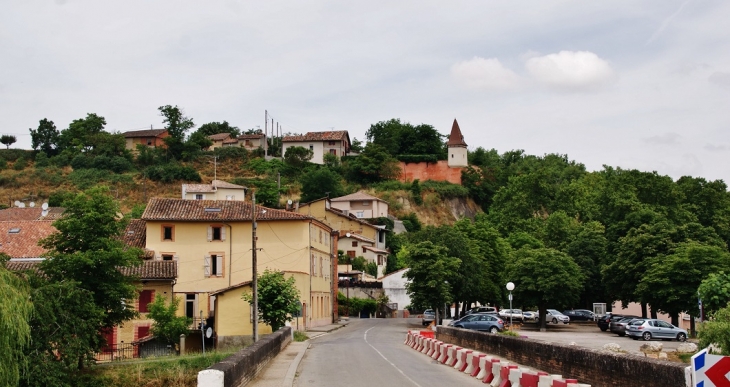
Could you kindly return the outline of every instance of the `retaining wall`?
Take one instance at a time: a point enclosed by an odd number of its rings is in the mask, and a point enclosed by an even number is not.
[[[292,341],[292,332],[291,327],[283,327],[275,332],[262,337],[255,343],[230,356],[222,361],[198,373],[198,387],[241,387],[247,385],[266,365],[272,359]]]
[[[616,354],[572,346],[502,335],[497,335],[462,329],[439,326],[436,335],[436,339],[459,346],[502,357],[517,363],[553,374],[559,374],[578,379],[595,387],[622,386],[667,387],[686,387],[685,365],[677,363],[625,354]]]

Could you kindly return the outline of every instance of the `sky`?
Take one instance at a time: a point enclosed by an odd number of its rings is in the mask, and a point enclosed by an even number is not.
[[[30,131],[43,117],[53,121],[59,130],[90,112],[106,117],[108,131],[117,132],[163,127],[158,106],[177,105],[198,125],[224,120],[242,129],[264,127],[265,109],[285,132],[348,130],[351,138],[365,139],[365,133],[372,123],[397,118],[413,124],[427,123],[447,135],[455,118],[471,150],[479,146],[502,153],[519,148],[532,155],[563,154],[595,171],[607,166],[653,171],[676,178],[686,175],[730,181],[730,2],[726,0],[628,0],[594,1],[542,0],[502,1],[337,1],[135,0],[115,1],[79,0],[0,1],[0,133],[17,136],[16,148],[31,149]]]

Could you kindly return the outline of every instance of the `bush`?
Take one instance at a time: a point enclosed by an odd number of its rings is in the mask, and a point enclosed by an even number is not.
[[[438,181],[428,180],[420,184],[422,189],[429,190],[438,193],[441,198],[467,198],[469,195],[469,190],[465,187],[455,184],[443,181]]]
[[[412,183],[410,189],[412,198],[415,204],[419,205],[423,205],[423,200],[421,194],[421,187],[418,179],[414,179]]]
[[[218,160],[235,159],[244,161],[248,160],[249,152],[245,148],[241,147],[219,147],[214,150],[213,154],[218,157]]]
[[[6,159],[0,158],[0,170],[4,170],[7,169],[7,161],[5,160]]]
[[[69,157],[65,154],[61,154],[52,157],[49,159],[51,163],[52,164],[58,167],[65,167],[69,165],[70,165],[70,161]]]
[[[377,264],[374,262],[368,262],[365,266],[365,273],[366,273],[374,277],[377,277]]]
[[[4,159],[5,161],[12,162],[16,161],[21,158],[32,160],[33,158],[33,151],[31,151],[20,149],[0,149],[0,158]]]
[[[120,156],[115,156],[111,158],[109,164],[108,169],[116,173],[122,173],[127,172],[133,169],[133,164],[127,158]]]
[[[81,190],[85,190],[94,186],[106,180],[109,175],[107,171],[90,168],[80,169],[72,171],[68,176],[68,178],[77,188]]]
[[[13,167],[14,170],[19,171],[23,170],[27,167],[28,163],[24,157],[21,157],[17,159],[14,164]]]
[[[404,226],[408,232],[412,232],[421,231],[422,225],[420,221],[415,213],[412,212],[405,216],[402,216],[400,220],[402,221]]]
[[[38,169],[37,163],[36,165],[36,169],[34,173],[33,172],[33,177],[39,181],[43,181],[47,184],[54,186],[60,186],[64,181],[64,177],[62,172],[58,168],[54,167],[42,168]]]
[[[400,161],[407,163],[432,162],[435,163],[438,161],[438,156],[433,154],[415,155],[410,155],[405,154],[401,155],[398,155],[397,158]]]
[[[300,331],[294,331],[293,333],[295,342],[302,342],[308,340],[309,338],[304,332]]]
[[[59,190],[50,194],[48,199],[48,203],[50,207],[63,207],[66,200],[72,198],[76,195],[71,192],[63,190]]]
[[[93,161],[93,160],[85,155],[81,154],[77,154],[79,155],[74,156],[70,163],[71,167],[75,170],[84,169],[92,167]],[[100,156],[105,158],[107,158],[104,156]]]
[[[397,180],[389,180],[369,185],[373,188],[378,191],[392,191],[407,190],[411,187],[409,184],[401,182]]]
[[[181,180],[192,182],[201,182],[202,180],[199,174],[194,168],[177,164],[165,164],[167,165],[153,166],[148,167],[145,171],[146,176],[151,180],[165,183],[169,183]]]
[[[34,166],[37,168],[44,168],[49,166],[50,165],[50,161],[47,155],[43,152],[38,152],[35,157],[35,162]]]

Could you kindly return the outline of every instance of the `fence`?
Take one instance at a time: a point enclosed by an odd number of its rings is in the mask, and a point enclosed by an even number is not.
[[[105,346],[100,352],[95,355],[96,362],[104,362],[117,361],[140,358],[177,355],[177,352],[172,345],[160,343],[154,340],[145,342],[114,344]]]

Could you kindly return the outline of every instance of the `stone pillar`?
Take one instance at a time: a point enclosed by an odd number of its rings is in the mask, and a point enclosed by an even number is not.
[[[185,334],[181,334],[180,337],[179,345],[180,347],[180,355],[185,355]]]

